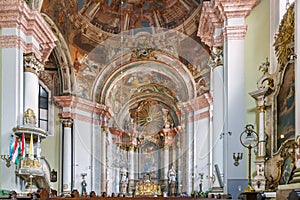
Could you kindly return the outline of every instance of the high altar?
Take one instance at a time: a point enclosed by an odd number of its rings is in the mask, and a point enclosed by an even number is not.
[[[150,174],[146,174],[145,176],[144,174],[144,179],[136,184],[135,191],[135,196],[161,196],[162,194],[160,185],[157,184],[157,181],[153,181],[151,180],[151,176]]]

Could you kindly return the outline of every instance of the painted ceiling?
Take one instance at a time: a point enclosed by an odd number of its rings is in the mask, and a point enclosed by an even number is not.
[[[42,12],[47,20],[52,22],[52,27],[59,39],[58,43],[61,50],[68,53],[64,56],[60,55],[57,49],[46,66],[46,71],[53,72],[57,67],[59,75],[64,79],[60,84],[63,89],[58,92],[62,94],[68,83],[73,86],[70,93],[109,106],[114,114],[112,125],[125,129],[128,128],[128,123],[133,121],[138,127],[142,125],[149,135],[151,131],[157,132],[154,126],[160,129],[165,126],[166,120],[174,126],[180,125],[180,102],[186,102],[208,91],[210,80],[210,70],[207,64],[209,54],[207,49],[196,36],[196,32],[199,22],[202,3],[200,0],[80,0],[63,0],[59,1],[43,0]],[[70,56],[69,71],[60,69],[64,58]],[[168,110],[168,114],[164,119],[160,118],[164,108]],[[133,110],[135,114],[136,118],[132,115]],[[71,80],[66,80],[66,76]]]

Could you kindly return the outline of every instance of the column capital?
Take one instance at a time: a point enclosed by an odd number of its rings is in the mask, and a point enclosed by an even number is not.
[[[265,103],[266,99],[265,98],[270,94],[270,90],[267,86],[266,88],[259,89],[255,91],[249,93],[249,95],[255,99],[257,104],[257,109],[258,107],[259,112],[264,112],[266,110],[266,106]]]
[[[215,67],[222,66],[223,64],[223,47],[219,46],[212,46],[211,49],[211,53],[208,63],[209,66],[214,69]]]
[[[23,56],[24,58],[23,57],[24,72],[30,72],[36,74],[38,76],[40,72],[44,70],[44,65],[39,61],[34,53],[28,53]]]
[[[69,119],[60,119],[60,122],[63,124],[64,128],[71,128],[73,124],[73,119],[67,118]]]
[[[266,111],[266,106],[264,105],[260,105],[262,106],[257,106],[257,108],[260,114],[261,113],[262,113]]]

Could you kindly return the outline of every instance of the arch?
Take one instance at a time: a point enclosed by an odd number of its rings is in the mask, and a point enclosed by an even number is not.
[[[56,36],[58,40],[56,42],[56,48],[55,46],[52,52],[54,55],[55,61],[59,69],[59,74],[61,78],[61,93],[64,94],[72,94],[74,90],[75,76],[70,51],[66,42],[63,36],[53,20],[47,15],[43,13],[40,13],[51,28],[53,32]]]
[[[172,56],[160,51],[154,51],[153,53],[157,55],[157,59],[145,60],[130,61],[131,54],[127,54],[114,60],[100,73],[98,75],[93,86],[91,97],[96,101],[100,103],[105,104],[107,99],[107,94],[109,94],[113,88],[116,83],[129,74],[133,74],[137,72],[137,70],[149,70],[149,64],[153,64],[151,71],[159,73],[168,77],[177,85],[180,86],[182,94],[178,99],[180,101],[187,101],[196,97],[196,85],[194,80],[190,72],[179,60]],[[117,63],[122,63],[121,65],[117,65]]]

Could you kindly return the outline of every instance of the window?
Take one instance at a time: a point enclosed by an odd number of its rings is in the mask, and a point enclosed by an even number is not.
[[[48,131],[48,104],[49,106],[48,101],[49,95],[45,88],[40,85],[39,88],[39,118],[38,123],[39,127],[43,129]]]

